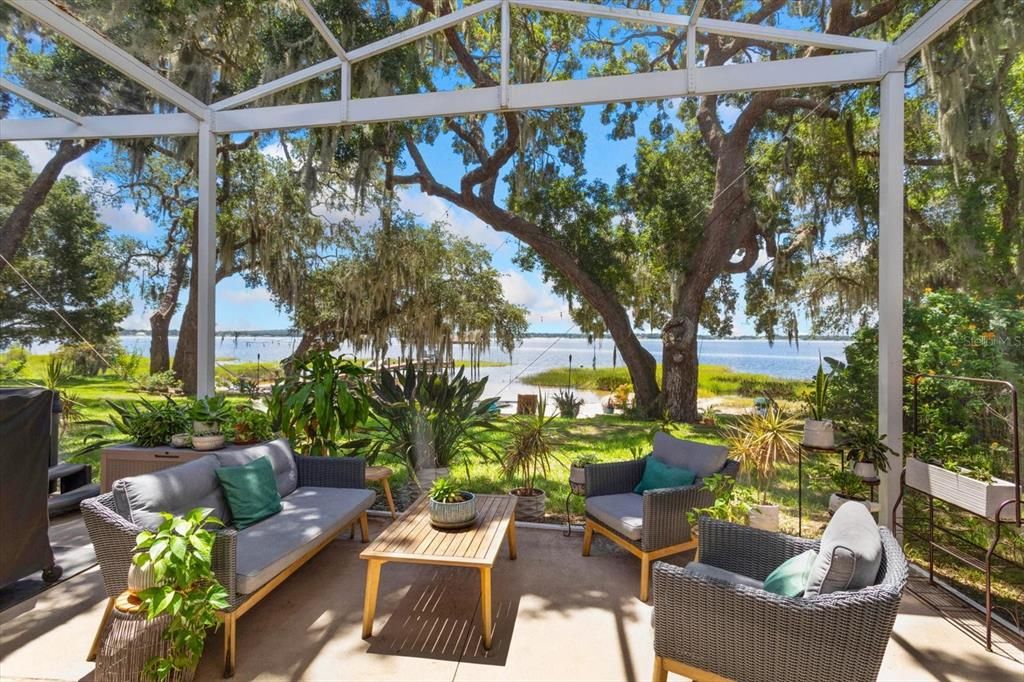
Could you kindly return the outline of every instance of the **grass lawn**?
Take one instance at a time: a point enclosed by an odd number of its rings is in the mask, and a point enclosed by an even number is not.
[[[724,366],[701,364],[698,370],[698,396],[703,398],[735,395],[749,397],[765,395],[775,398],[795,398],[810,388],[807,381],[790,380],[759,374],[736,372]],[[612,391],[621,384],[631,384],[627,368],[623,367],[590,369],[571,369],[572,387],[587,390]],[[524,376],[521,380],[524,384],[552,387],[565,387],[570,385],[570,368],[554,368]],[[662,368],[660,363],[657,368],[657,379],[661,382]]]

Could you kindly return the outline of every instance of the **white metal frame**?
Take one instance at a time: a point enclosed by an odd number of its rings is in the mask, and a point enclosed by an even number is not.
[[[893,43],[700,17],[704,0],[698,0],[689,16],[562,0],[483,0],[362,47],[347,52],[308,0],[296,0],[299,8],[336,56],[211,104],[205,104],[47,0],[3,0],[153,92],[185,113],[102,116],[82,116],[9,80],[0,79],[0,87],[60,118],[0,120],[0,140],[111,138],[196,135],[199,141],[198,384],[200,395],[212,394],[214,373],[216,230],[216,136],[248,131],[346,125],[593,104],[852,83],[880,82],[879,428],[895,451],[902,452],[902,395],[904,112],[903,70],[908,59],[978,4],[981,0],[941,0]],[[511,11],[513,7],[687,30],[685,69],[545,83],[512,84],[510,80]],[[351,98],[351,65],[493,11],[501,12],[500,83],[495,87],[358,99]],[[697,63],[696,32],[771,42],[819,47],[838,52],[826,56],[704,67]],[[341,94],[336,102],[237,108],[334,71],[340,72]],[[892,526],[891,503],[899,483],[895,466],[881,484],[881,522]]]

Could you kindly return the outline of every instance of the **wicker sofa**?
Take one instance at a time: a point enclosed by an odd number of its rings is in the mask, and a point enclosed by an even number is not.
[[[860,589],[794,598],[779,596],[758,587],[781,562],[811,549],[818,551],[822,543],[704,518],[699,521],[699,557],[704,570],[695,570],[696,564],[680,567],[660,562],[653,567],[655,679],[664,681],[669,670],[696,679],[751,681],[798,680],[802,682],[876,680],[907,579],[907,562],[897,541],[885,527],[878,528],[881,542],[881,561],[874,583]]]
[[[365,461],[360,458],[309,457],[296,455],[284,439],[240,450],[220,452],[170,468],[117,481],[111,492],[81,503],[84,520],[96,552],[109,600],[88,660],[94,659],[116,597],[126,590],[129,567],[138,532],[159,525],[161,511],[181,514],[195,507],[209,507],[227,526],[217,530],[213,553],[213,570],[228,593],[230,606],[222,615],[224,624],[224,677],[232,677],[235,665],[235,624],[238,619],[343,531],[359,523],[364,543],[369,540],[366,510],[373,504],[376,495],[365,487]],[[271,459],[277,486],[282,498],[282,511],[240,531],[230,526],[230,512],[215,473],[220,466],[236,466],[265,455]]]
[[[690,486],[647,490],[641,495],[632,492],[643,476],[648,457],[634,460],[587,465],[586,470],[586,516],[583,544],[583,556],[589,556],[594,532],[598,533],[619,545],[641,560],[640,600],[648,601],[651,563],[660,558],[695,549],[698,544],[693,537],[687,515],[691,509],[710,506],[714,501],[714,495],[703,486],[703,478],[715,473],[735,477],[739,470],[739,462],[728,459],[728,448],[678,439],[659,431],[654,437],[652,457],[672,465],[689,469],[699,476]]]

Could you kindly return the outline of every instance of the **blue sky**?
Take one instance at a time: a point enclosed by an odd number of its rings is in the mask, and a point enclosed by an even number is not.
[[[573,327],[565,302],[556,296],[536,272],[523,272],[512,261],[518,245],[513,237],[495,231],[470,214],[438,198],[427,196],[414,187],[402,189],[399,195],[402,205],[426,221],[442,220],[449,224],[452,231],[482,244],[492,253],[493,263],[502,274],[504,290],[509,300],[528,308],[530,329],[536,332],[564,332]],[[288,313],[277,309],[269,293],[263,288],[251,289],[246,287],[240,276],[234,276],[221,282],[217,290],[217,327],[223,330],[286,328],[291,326]],[[587,107],[584,125],[587,135],[586,166],[591,177],[613,182],[621,165],[632,165],[636,140],[610,140],[607,135],[608,129],[600,123],[601,106]],[[144,240],[159,238],[161,229],[142,213],[127,205],[117,207],[100,205],[100,218],[110,226],[115,234],[124,234]],[[457,186],[464,169],[461,159],[451,152],[448,140],[442,136],[434,145],[423,149],[424,154],[438,179]],[[95,180],[97,168],[109,161],[110,147],[105,145],[65,168],[64,175],[79,178],[87,185]],[[48,160],[50,153],[44,142],[18,143],[37,171]],[[133,313],[122,325],[128,328],[147,328],[150,310],[136,294]],[[742,314],[737,314],[735,334],[752,334],[752,327]],[[264,151],[274,155],[275,143],[271,142]],[[642,134],[646,129],[643,122],[637,124],[637,131]],[[177,327],[180,317],[180,312],[171,327]],[[737,280],[737,285],[742,291],[742,282]],[[737,308],[742,312],[742,299]]]

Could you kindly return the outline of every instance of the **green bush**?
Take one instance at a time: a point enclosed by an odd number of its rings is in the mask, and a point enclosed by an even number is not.
[[[152,374],[142,379],[140,383],[146,391],[154,393],[168,393],[175,389],[180,389],[183,383],[177,378],[172,370],[165,371]]]
[[[7,352],[0,354],[0,382],[8,382],[14,380],[20,373],[27,363],[29,355],[24,348],[16,346],[9,349]]]
[[[124,350],[117,338],[113,337],[100,343],[91,345],[86,343],[68,344],[61,346],[55,355],[70,367],[71,374],[76,376],[91,377],[96,376],[107,369],[107,365],[100,356],[109,360],[116,366],[115,359],[120,355],[124,354]]]

